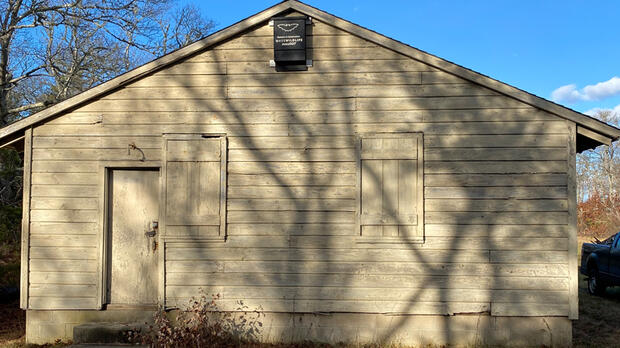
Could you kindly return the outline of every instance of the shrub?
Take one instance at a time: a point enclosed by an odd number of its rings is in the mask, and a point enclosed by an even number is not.
[[[180,310],[176,313],[170,312],[160,309],[155,313],[153,323],[147,327],[144,331],[136,330],[130,333],[129,342],[147,344],[153,347],[198,347],[231,346],[257,341],[262,325],[259,320],[263,314],[256,310],[252,311],[240,301],[236,312],[224,312],[219,310],[216,303],[221,296],[217,295],[207,296],[202,290],[198,298],[192,298],[186,308]]]
[[[620,224],[620,195],[615,195],[604,198],[595,192],[587,201],[579,203],[577,208],[578,218],[578,226],[579,234],[584,236],[595,237],[599,239],[604,239],[614,233],[618,232]]]
[[[0,151],[0,244],[18,244],[21,232],[21,220],[22,176],[23,170],[20,155],[13,149],[2,148]]]

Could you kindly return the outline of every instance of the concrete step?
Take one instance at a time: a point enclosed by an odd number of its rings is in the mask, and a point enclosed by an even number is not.
[[[78,346],[83,345],[90,348],[97,347],[101,347],[125,345],[129,344],[127,332],[143,329],[143,324],[136,323],[134,324],[108,323],[88,323],[80,325],[74,327],[73,332],[73,342]]]

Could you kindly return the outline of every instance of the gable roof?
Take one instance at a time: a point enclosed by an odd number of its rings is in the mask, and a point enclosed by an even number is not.
[[[146,75],[164,68],[182,59],[202,51],[272,18],[285,11],[293,10],[302,13],[322,22],[396,52],[427,64],[441,70],[498,92],[576,123],[578,134],[578,150],[582,151],[603,144],[609,144],[620,137],[620,129],[578,112],[527,92],[405,44],[295,0],[286,0],[280,3],[206,37],[194,43],[152,61],[64,101],[58,103],[35,114],[0,129],[0,147],[18,141],[26,128],[40,123],[63,112],[80,105],[130,83]]]

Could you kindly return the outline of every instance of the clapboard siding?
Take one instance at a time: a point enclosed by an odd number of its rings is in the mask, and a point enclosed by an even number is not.
[[[88,248],[96,247],[98,239],[97,235],[91,234],[88,235],[84,234],[77,234],[73,235],[69,234],[32,234],[31,239],[31,247],[90,247]]]
[[[97,209],[98,205],[98,200],[95,198],[79,198],[57,197],[33,197],[31,204],[33,210],[61,209],[70,210],[76,210],[81,209],[92,210]],[[61,175],[64,173],[56,173],[53,175]]]
[[[334,61],[351,60],[361,61],[388,60],[396,60],[405,58],[404,56],[390,50],[371,48],[340,48],[336,49],[330,48],[315,48],[307,50],[307,56],[317,60],[330,60]],[[187,59],[186,62],[194,63],[227,62],[256,62],[264,64],[266,70],[269,59],[273,59],[273,48],[267,49],[260,49],[255,49],[214,50]]]
[[[207,227],[169,227],[161,241],[165,271],[165,297],[167,306],[180,306],[201,289],[222,295],[219,308],[237,310],[236,300],[267,311],[408,313],[413,314],[441,314],[490,312],[499,315],[567,315],[569,296],[568,245],[569,203],[566,148],[569,136],[565,120],[314,20],[308,54],[314,65],[305,72],[276,73],[267,63],[273,56],[271,28],[263,24],[218,46],[142,78],[33,129],[29,305],[33,308],[96,308],[102,233],[99,229],[102,187],[99,171],[103,163],[163,166],[163,133],[210,133],[227,135],[227,241],[196,241],[209,232]],[[356,216],[359,205],[357,135],[375,132],[423,132],[424,180],[424,243],[400,243],[378,244],[361,240]],[[128,150],[131,143],[140,150]]]
[[[485,237],[508,238],[512,237],[525,238],[541,238],[566,237],[565,226],[559,225],[553,225],[533,224],[526,227],[518,225],[486,224],[459,225],[443,224],[427,224],[425,227],[425,233],[427,236],[452,238],[461,236],[476,237]]]
[[[430,250],[420,249],[413,252],[408,249],[393,249],[388,253],[378,249],[344,248],[331,250],[330,260],[337,262],[416,262],[423,263],[426,259],[434,262],[447,264],[452,262],[465,263],[514,263],[529,264],[534,263],[543,264],[563,264],[565,254],[561,251],[498,251],[485,249],[473,250],[452,249],[440,250]],[[198,246],[180,247],[170,244],[167,250],[166,258],[169,262],[182,261],[276,261],[285,259],[289,261],[322,261],[325,257],[325,250],[308,248],[297,249],[283,248],[207,248]]]
[[[295,312],[299,313],[318,312],[324,313],[331,312],[347,312],[392,314],[396,313],[401,314],[432,314],[449,315],[457,312],[470,313],[490,312],[491,305],[487,302],[483,303],[465,302],[423,302],[411,300],[409,301],[383,301],[377,300],[373,301],[345,300],[334,301],[324,300],[268,300],[264,299],[256,300],[250,299],[243,301],[243,308],[261,308],[261,311],[276,312]],[[217,301],[218,305],[218,310],[229,311],[243,311],[240,308],[239,300],[224,300],[222,299]],[[188,303],[190,299],[184,299],[178,304],[182,306]],[[177,306],[177,301],[170,299],[170,306]],[[551,315],[560,315],[556,313]]]
[[[309,274],[261,273],[256,274],[236,273],[229,274],[219,273],[171,273],[167,278],[169,286],[245,286],[250,279],[254,286],[278,284],[280,286],[312,287],[318,284],[325,287],[343,287],[343,284],[353,283],[360,287],[371,287],[409,289],[477,289],[500,290],[539,290],[566,291],[568,287],[567,277],[498,277],[492,275],[464,276],[374,275]],[[399,287],[394,287],[393,283],[397,283]]]
[[[539,302],[560,304],[567,301],[568,293],[564,291],[543,291],[503,290],[488,290],[468,289],[461,292],[449,291],[443,294],[437,289],[430,289],[415,296],[413,292],[397,289],[375,288],[334,288],[312,287],[305,288],[289,287],[260,287],[258,292],[252,287],[231,286],[227,287],[214,287],[204,289],[210,293],[220,293],[222,299],[243,299],[247,298],[258,299],[276,299],[281,298],[289,300],[319,299],[332,300],[352,300],[359,299],[376,301],[379,297],[383,301],[396,300],[403,301],[410,300],[413,296],[418,301],[431,302],[443,297],[446,300],[455,302],[459,301],[466,302],[486,302],[493,301],[505,303],[514,301],[522,303]],[[199,287],[182,287],[170,286],[170,298],[189,298],[199,291]]]
[[[295,212],[306,211],[347,211],[354,212],[356,209],[354,199],[265,199],[260,198],[256,199],[228,199],[228,211],[261,211],[265,210],[270,211],[291,211]]]
[[[311,36],[307,42],[307,47],[321,48],[362,47],[377,47],[375,44],[363,39],[349,35],[330,36]],[[243,37],[243,36],[221,44],[217,46],[216,50],[241,49],[245,49],[249,47],[254,48],[269,48],[273,47],[273,37]]]
[[[287,186],[327,185],[328,186],[350,186],[356,180],[354,174],[268,174],[250,174],[246,175],[236,174],[228,177],[228,184],[232,186],[276,186],[280,185]]]
[[[94,272],[51,272],[30,272],[30,279],[33,284],[57,284],[80,285],[87,285],[96,284],[97,279],[98,275]]]
[[[258,123],[245,125],[237,124],[186,124],[182,122],[175,124],[133,125],[129,128],[127,124],[97,125],[42,125],[34,129],[34,136],[74,136],[79,134],[89,136],[150,136],[154,134],[173,133],[225,133],[231,136],[327,136],[350,136],[360,133],[374,132],[380,129],[384,132],[419,132],[444,135],[474,135],[537,134],[541,136],[557,134],[565,134],[565,123],[561,121],[485,122],[465,122],[459,123],[439,122],[435,123],[431,122],[349,123],[338,123],[330,124],[314,123],[310,124],[292,123],[288,124],[282,123]],[[137,158],[127,157],[134,160]]]
[[[31,209],[31,222],[78,222],[76,223],[84,222],[90,222],[94,223],[97,222],[98,216],[98,212],[96,209],[90,210],[43,210]]]
[[[167,125],[176,125],[181,121],[186,124],[230,124],[292,123],[313,124],[387,123],[420,122],[492,122],[505,118],[513,121],[551,121],[555,120],[552,116],[532,108],[504,109],[487,109],[472,110],[412,110],[375,112],[371,111],[333,111],[327,112],[301,110],[293,114],[285,111],[262,111],[249,114],[230,111],[213,113],[181,111],[177,112],[127,112],[123,111],[99,113],[95,112],[75,112],[47,123],[49,125],[85,125],[91,128],[105,127],[111,125]],[[566,135],[550,135],[544,138],[524,134],[523,136],[511,136],[499,143],[500,147],[523,146],[553,146],[560,147],[562,142],[566,141]],[[108,134],[116,138],[80,138],[86,140],[78,145],[82,147],[98,147],[115,143],[119,145],[126,141],[140,141],[151,149],[160,139],[153,135],[118,137],[114,134]],[[499,146],[488,137],[472,137],[472,139],[488,140],[478,147],[490,146]],[[444,139],[444,137],[433,137],[436,141],[454,143],[458,147],[458,138]],[[41,147],[37,139],[34,147]],[[536,130],[537,134],[545,130]],[[190,93],[192,88],[185,88]]]
[[[83,260],[96,259],[94,247],[33,247],[29,250],[32,254],[30,259],[60,259],[79,260]]]
[[[480,274],[492,274],[496,276],[525,276],[548,277],[566,276],[568,272],[566,265],[553,265],[545,264],[541,265],[531,264],[520,265],[516,264],[483,264],[469,263],[465,264],[451,263],[441,263],[419,262],[415,263],[401,262],[340,262],[334,261],[322,262],[304,261],[300,262],[294,261],[236,261],[214,262],[198,262],[193,261],[177,261],[167,264],[167,270],[172,273],[205,273],[209,272],[236,273],[242,272],[249,273],[314,274],[357,274],[361,275],[368,274],[395,275],[451,275],[460,276],[467,275],[474,276]]]
[[[484,160],[495,161],[554,161],[565,160],[565,149],[553,148],[538,148],[536,152],[529,148],[483,148],[453,149],[429,149],[424,152],[426,161],[480,161]],[[320,161],[353,161],[355,157],[355,149],[258,149],[230,149],[229,154],[229,162],[245,162],[262,161],[266,162],[281,161],[297,162]],[[157,149],[143,149],[127,154],[127,149],[33,149],[33,155],[42,160],[77,160],[84,158],[103,161],[124,160],[139,160],[143,158],[153,161],[161,160],[161,151]],[[72,175],[76,180],[73,184],[91,184],[93,179],[86,176]],[[46,183],[62,184],[60,177],[56,182],[44,182],[35,175],[36,180],[33,184]]]
[[[412,60],[404,59],[379,59],[372,61],[344,60],[318,60],[313,62],[313,69],[307,72],[308,74],[315,73],[340,73],[363,72],[367,73],[390,72],[407,72],[436,71],[438,70],[429,66]],[[187,62],[153,74],[153,76],[199,75],[220,75],[224,74],[228,75],[260,73],[273,73],[273,70],[264,62],[205,62],[197,63]],[[128,88],[135,88],[135,86],[128,86]],[[476,85],[471,88],[479,88]]]
[[[403,249],[403,243],[384,244],[366,243],[351,229],[349,234],[343,235],[252,235],[248,234],[242,235],[229,235],[226,242],[228,247],[240,248],[249,245],[256,248],[266,248],[270,247],[285,248],[307,248],[340,249],[350,247],[376,249]],[[566,249],[567,241],[566,237],[550,238],[524,238],[516,237],[494,238],[473,238],[457,237],[449,238],[428,236],[422,244],[405,245],[413,252],[417,250],[463,250],[474,249],[507,250],[515,251],[524,250],[533,251],[537,250],[546,251],[560,251]],[[238,226],[230,224],[229,229],[240,228],[251,230],[254,224],[247,224]],[[196,241],[187,240],[185,245],[195,245]],[[521,229],[527,229],[528,225],[520,225]],[[208,244],[203,246],[208,249]],[[329,250],[328,254],[334,252]]]
[[[528,225],[526,229],[522,225],[484,224],[454,225],[442,224],[426,224],[425,229],[425,235],[429,237],[438,237],[447,238],[462,237],[466,236],[471,237],[486,237],[493,236],[497,238],[509,238],[517,236],[525,238],[531,237],[540,238],[547,238],[566,237],[563,225],[548,225],[544,224],[532,225]],[[351,235],[353,226],[345,224],[309,224],[262,224],[253,226],[249,225],[239,224],[229,225],[227,230],[229,235],[253,235],[257,236],[272,235]]]
[[[77,234],[86,235],[93,235],[97,234],[96,223],[58,222],[32,222],[30,226],[31,233],[34,237],[34,235],[59,235],[63,234],[68,235],[73,235]]]
[[[104,100],[79,108],[80,112],[102,112],[106,111],[141,112],[159,111],[170,112],[227,112],[234,111],[256,112],[264,110],[284,111],[295,109],[314,111],[369,111],[384,110],[388,111],[405,110],[435,110],[503,108],[517,108],[521,105],[516,102],[506,103],[505,96],[464,96],[442,97],[360,98],[335,98],[327,96],[323,98],[309,99],[301,99],[293,98],[283,103],[281,98],[263,99],[168,99],[155,102],[151,99],[111,100]],[[369,81],[361,81],[358,83],[368,85]]]
[[[425,187],[425,197],[431,199],[436,198],[451,199],[455,198],[478,199],[567,199],[567,191],[565,186],[537,187],[503,187],[499,186],[497,187]]]
[[[426,186],[440,187],[443,186],[561,186],[565,185],[567,178],[566,174],[522,174],[508,175],[488,174],[484,175],[476,174],[428,174],[425,178],[425,182]]]
[[[258,292],[256,287],[211,286],[202,289],[210,293],[220,293],[223,300],[272,300],[279,299],[289,301],[319,300],[330,301],[354,301],[358,300],[371,301],[379,301],[386,304],[392,301],[398,301],[402,303],[413,302],[455,302],[478,303],[491,302],[504,304],[509,303],[527,304],[532,303],[544,303],[562,305],[567,301],[568,291],[534,291],[512,290],[486,290],[472,289],[453,291],[441,291],[437,289],[423,291],[377,288],[367,288],[361,289],[355,288],[291,287],[258,287]],[[169,287],[170,295],[173,301],[184,303],[195,293],[199,291],[200,287],[173,287]]]
[[[99,194],[99,190],[97,186],[91,185],[32,185],[32,189],[31,193],[33,197],[61,197],[92,198],[96,198]]]
[[[475,200],[465,199],[426,199],[425,206],[427,212],[482,212],[543,212],[550,211],[567,212],[567,199],[532,200],[516,200],[494,199],[479,199]]]

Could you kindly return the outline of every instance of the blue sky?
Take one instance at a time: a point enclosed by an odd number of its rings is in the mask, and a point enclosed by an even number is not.
[[[464,1],[389,0],[377,1],[351,0],[306,0],[308,4],[435,55],[548,99],[585,113],[599,108],[620,110],[620,26],[617,19],[620,12],[620,1],[603,0],[597,1],[566,0],[562,1],[528,0]],[[219,30],[280,2],[261,0],[212,1],[182,0],[199,6],[205,16],[215,21]]]

